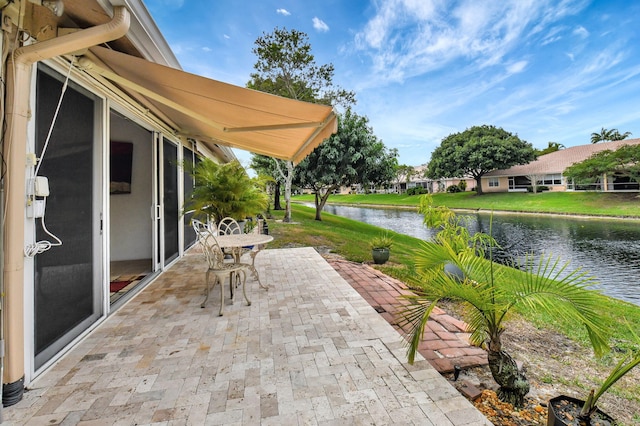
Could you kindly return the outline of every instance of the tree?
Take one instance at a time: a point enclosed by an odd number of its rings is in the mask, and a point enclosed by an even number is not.
[[[630,136],[631,136],[632,132],[626,132],[622,134],[616,129],[607,130],[603,127],[599,133],[595,133],[595,132],[591,134],[591,143],[594,144],[600,142],[623,140]]]
[[[273,180],[274,185],[273,189],[274,199],[274,210],[283,210],[280,202],[281,188],[283,181],[282,177],[278,171],[275,162],[280,162],[281,166],[283,166],[284,161],[263,155],[257,154],[252,154],[250,167],[256,171],[260,175],[265,175],[271,177]]]
[[[532,191],[534,194],[537,193],[538,187],[538,182],[542,180],[544,178],[544,174],[537,174],[533,173],[533,174],[526,175],[530,182],[532,187]]]
[[[555,142],[550,141],[547,148],[540,150],[536,150],[536,155],[539,156],[547,154],[561,150],[566,148],[563,144]]]
[[[332,136],[319,146],[297,166],[295,183],[301,187],[311,189],[315,195],[316,215],[315,219],[321,221],[321,212],[330,194],[342,186],[348,186],[359,183],[365,186],[372,184],[377,185],[389,182],[395,177],[395,170],[397,166],[397,153],[396,149],[388,150],[380,140],[373,134],[373,130],[368,125],[368,118],[358,115],[349,108],[338,116],[338,132]]]
[[[529,390],[529,382],[512,357],[502,347],[502,335],[510,315],[517,305],[545,311],[551,315],[584,326],[597,356],[602,356],[608,349],[608,328],[604,326],[599,309],[600,299],[598,291],[589,288],[594,284],[594,280],[578,270],[569,273],[566,266],[549,258],[541,259],[539,265],[527,258],[522,270],[494,264],[491,258],[492,250],[497,244],[490,235],[479,232],[472,235],[463,225],[462,220],[446,207],[433,206],[431,197],[426,196],[421,199],[420,212],[424,214],[424,225],[439,229],[433,241],[423,242],[416,255],[416,267],[420,280],[420,291],[414,296],[407,296],[408,303],[401,308],[401,325],[410,324],[408,357],[409,363],[413,363],[431,312],[440,300],[453,300],[462,303],[470,337],[470,342],[485,349],[493,378],[500,386],[498,393],[500,399],[521,407]]]
[[[224,164],[219,164],[208,158],[204,158],[195,165],[185,164],[186,171],[193,177],[195,184],[191,197],[184,203],[183,212],[194,211],[193,217],[205,221],[212,219],[218,222],[227,216],[239,220],[249,216],[264,212],[268,204],[268,196],[260,187],[259,179],[249,177],[244,168],[237,160]]]
[[[333,85],[334,65],[328,64],[318,66],[312,54],[307,34],[300,31],[275,28],[273,33],[265,33],[255,41],[255,46],[252,51],[258,58],[254,66],[255,72],[251,74],[247,87],[252,89],[274,94],[284,97],[303,101],[328,105],[340,105],[349,106],[355,103],[355,94]],[[291,187],[294,175],[294,163],[273,159],[277,175],[272,176],[277,181],[281,179],[285,187],[285,213],[283,221],[287,222],[291,221]]]
[[[397,166],[395,180],[399,184],[403,181],[408,184],[411,181],[412,177],[417,176],[417,172],[413,166],[406,165],[402,164]]]
[[[472,127],[460,133],[454,133],[444,138],[440,146],[436,148],[432,154],[426,175],[432,179],[450,178],[472,176],[476,182],[477,194],[482,196],[481,177],[493,170],[509,168],[514,165],[528,163],[536,158],[535,151],[531,144],[522,140],[517,136],[498,127],[486,125]]]
[[[615,174],[628,176],[632,179],[640,183],[640,144],[634,145],[625,145],[614,151],[606,150],[595,153],[587,159],[581,162],[574,164],[566,169],[563,174],[567,177],[582,182],[590,182],[604,175],[611,175]]]

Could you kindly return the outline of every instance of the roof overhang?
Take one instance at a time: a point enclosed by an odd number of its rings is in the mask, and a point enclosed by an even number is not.
[[[178,135],[203,142],[208,145],[224,145],[298,163],[325,139],[337,131],[337,120],[332,107],[293,100],[228,84],[155,63],[136,57],[101,47],[94,47],[80,60],[80,64],[87,72],[97,74],[114,83],[133,96],[174,129]]]

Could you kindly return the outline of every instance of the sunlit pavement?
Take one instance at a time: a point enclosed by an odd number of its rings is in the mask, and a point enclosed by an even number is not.
[[[421,425],[487,425],[491,424],[422,357],[413,365],[406,364],[406,350],[400,334],[312,248],[263,250],[255,260],[263,282],[271,287],[268,291],[259,288],[257,281],[248,280],[248,294],[253,303],[247,307],[240,291],[232,305],[226,286],[225,315],[219,318],[219,293],[216,287],[205,309],[199,308],[203,298],[205,265],[202,257],[194,250],[179,261],[102,324],[52,368],[35,381],[19,403],[2,411],[6,424],[49,425],[53,424],[118,425],[148,424],[227,425],[237,424],[290,425],[414,424]]]

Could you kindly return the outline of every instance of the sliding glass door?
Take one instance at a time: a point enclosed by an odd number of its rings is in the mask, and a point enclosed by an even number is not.
[[[35,220],[36,241],[56,242],[54,235],[62,242],[35,256],[34,305],[34,340],[35,370],[39,369],[65,346],[82,333],[102,315],[101,220],[102,194],[101,190],[100,123],[102,101],[70,81],[66,90],[45,152],[45,144],[62,90],[64,77],[41,65],[38,69],[36,84],[36,150],[40,160],[39,175],[47,178],[50,190],[43,218]]]

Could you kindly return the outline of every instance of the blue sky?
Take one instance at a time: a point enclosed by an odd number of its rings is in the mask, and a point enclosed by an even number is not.
[[[146,5],[185,71],[241,86],[246,86],[256,58],[252,51],[256,39],[277,27],[300,30],[307,33],[317,64],[332,63],[335,68],[334,83],[357,94],[356,113],[367,116],[374,132],[388,147],[398,149],[400,163],[416,166],[428,162],[432,152],[446,136],[475,125],[489,124],[502,127],[539,148],[547,147],[549,141],[559,142],[567,147],[590,143],[590,134],[604,128],[632,132],[632,138],[640,138],[640,2],[624,0],[503,0],[497,1],[475,0],[341,0],[145,0]],[[242,163],[247,165],[250,157],[246,152],[234,150]]]

